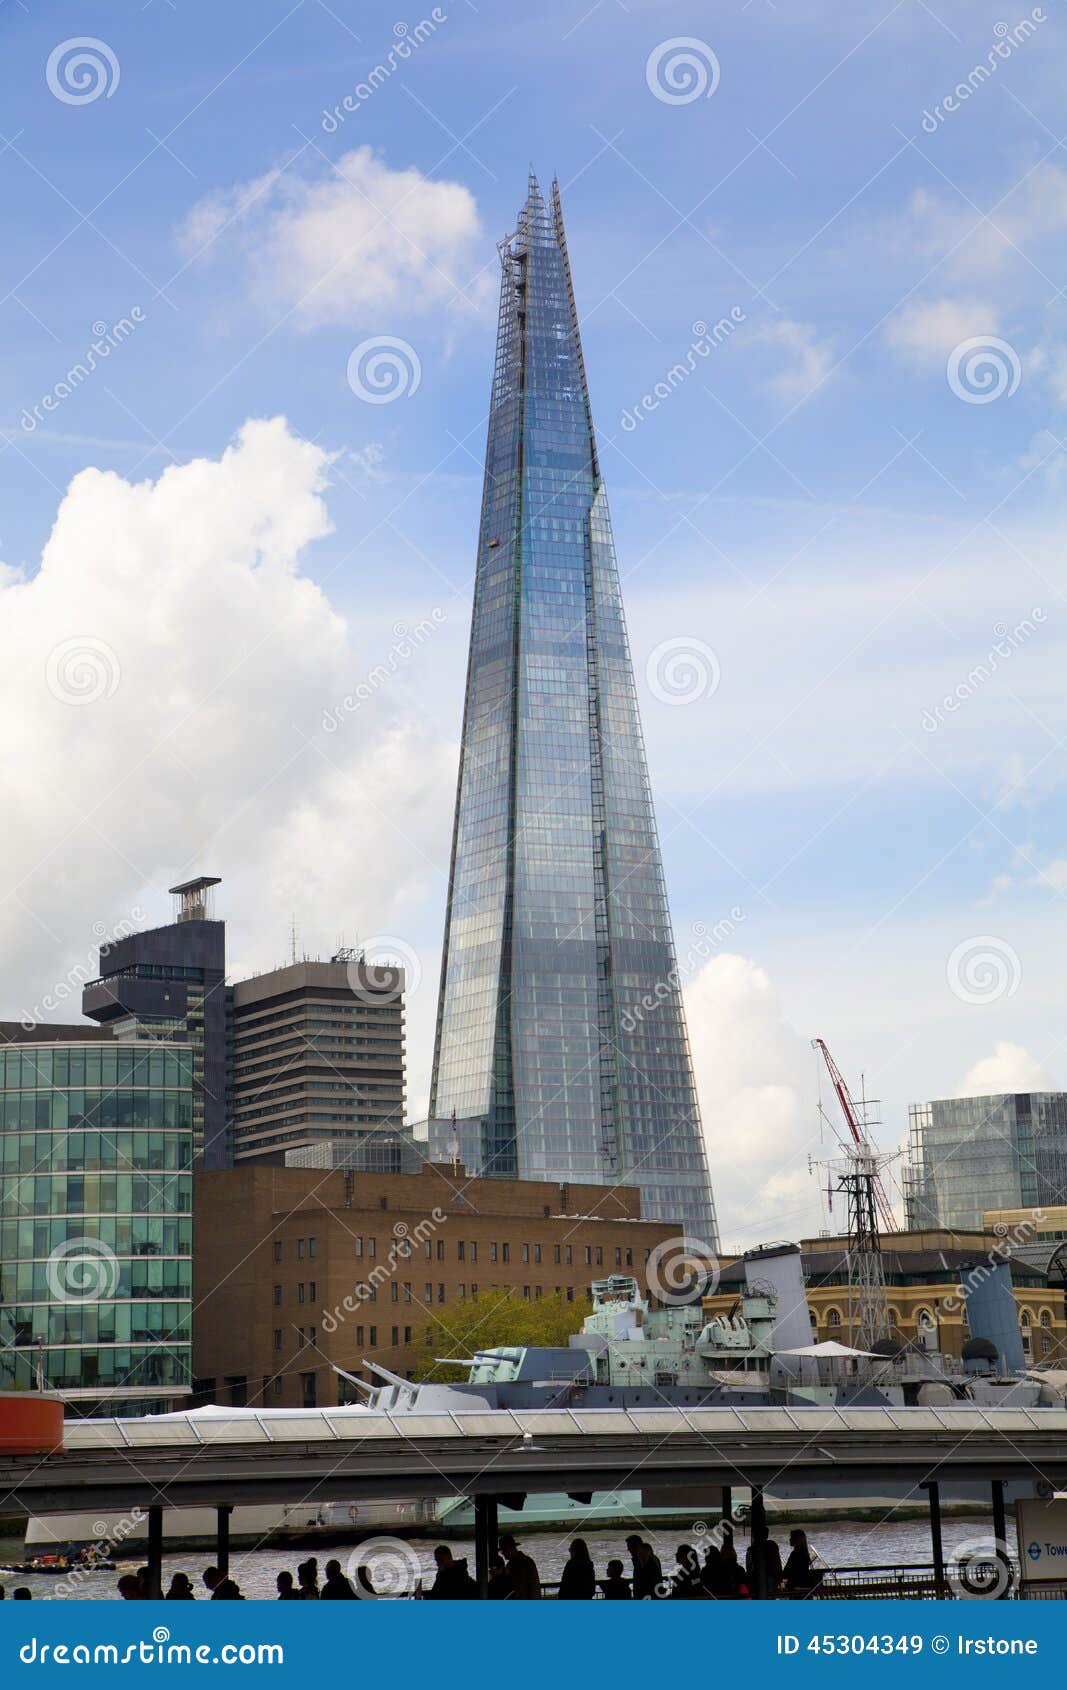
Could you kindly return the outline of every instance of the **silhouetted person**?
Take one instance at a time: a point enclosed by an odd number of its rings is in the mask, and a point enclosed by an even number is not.
[[[763,1546],[763,1563],[765,1570],[765,1592],[768,1596],[774,1591],[781,1580],[783,1572],[780,1552],[777,1542],[768,1537]],[[747,1579],[750,1589],[758,1589],[756,1544],[751,1542],[746,1550],[745,1565]]]
[[[13,1600],[32,1600],[32,1591],[27,1587],[22,1587],[18,1587],[13,1591]]]
[[[564,1567],[558,1592],[558,1600],[593,1600],[596,1588],[595,1569],[585,1540],[577,1539],[571,1543],[568,1559]]]
[[[278,1600],[299,1600],[300,1596],[294,1586],[293,1574],[287,1570],[283,1570],[278,1573],[276,1580],[276,1587],[278,1594]]]
[[[706,1595],[703,1584],[699,1559],[695,1550],[691,1545],[683,1544],[676,1549],[675,1558],[677,1569],[672,1578],[669,1594],[671,1599],[705,1599]]]
[[[513,1593],[512,1581],[504,1560],[499,1554],[490,1559],[488,1571],[487,1592],[489,1599],[497,1600],[510,1598]]]
[[[426,1599],[437,1600],[463,1600],[477,1597],[477,1587],[469,1573],[466,1559],[457,1560],[448,1545],[438,1545],[433,1552],[437,1570],[433,1585],[426,1593]]]
[[[202,1580],[209,1592],[211,1600],[244,1600],[236,1583],[214,1566],[210,1566],[202,1573]]]
[[[355,1593],[347,1577],[343,1574],[339,1561],[332,1559],[326,1563],[325,1580],[321,1593],[321,1600],[356,1600]]]
[[[499,1549],[505,1560],[512,1585],[512,1599],[520,1600],[541,1599],[541,1586],[537,1567],[530,1556],[521,1551],[513,1535],[506,1534],[499,1539]]]
[[[803,1591],[810,1589],[815,1581],[812,1571],[812,1558],[805,1532],[800,1529],[792,1529],[789,1534],[790,1551],[782,1576],[786,1589]]]
[[[661,1563],[650,1544],[635,1534],[626,1539],[626,1546],[632,1559],[632,1593],[635,1600],[658,1599],[665,1593],[661,1588],[663,1580]]]
[[[120,1597],[124,1600],[143,1600],[143,1594],[137,1575],[133,1573],[126,1573],[120,1577],[116,1584]]]
[[[195,1600],[195,1594],[188,1576],[183,1572],[174,1572],[165,1600]]]
[[[300,1564],[297,1570],[297,1578],[300,1600],[314,1600],[319,1599],[319,1592],[317,1578],[317,1561],[314,1557]]]
[[[613,1559],[607,1563],[606,1577],[599,1582],[604,1600],[632,1600],[631,1582],[624,1577],[624,1565],[621,1560]]]

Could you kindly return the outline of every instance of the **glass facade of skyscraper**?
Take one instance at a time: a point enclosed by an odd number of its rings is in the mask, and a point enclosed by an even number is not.
[[[485,1175],[638,1185],[646,1216],[676,1221],[714,1245],[715,1222],[606,499],[598,461],[558,192],[547,203],[532,179],[517,232],[500,247],[503,271],[431,1102],[430,1142],[447,1150],[453,1111],[463,1160]]]
[[[1055,1207],[1067,1202],[1067,1093],[1033,1093],[995,1095],[938,1100],[909,1107],[911,1146],[907,1188],[908,1226],[981,1228],[983,1211],[1014,1208]]]
[[[172,1407],[191,1386],[191,1303],[193,1084],[189,1048],[96,1040],[90,1042],[5,1044],[0,1057],[0,1388],[43,1387],[63,1393],[70,1413],[144,1412]]]

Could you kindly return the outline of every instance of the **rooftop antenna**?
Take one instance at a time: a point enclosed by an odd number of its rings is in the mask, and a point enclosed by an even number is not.
[[[297,928],[296,924],[295,913],[291,914],[290,931],[290,959],[292,964],[295,965],[297,961]]]

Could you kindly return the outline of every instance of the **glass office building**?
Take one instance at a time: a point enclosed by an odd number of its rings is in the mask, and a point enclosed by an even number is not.
[[[990,1095],[939,1100],[909,1107],[911,1145],[906,1191],[908,1227],[949,1227],[980,1230],[984,1210],[1061,1206],[1067,1186],[1067,1093],[994,1094]]]
[[[715,1222],[610,525],[592,422],[558,190],[546,202],[532,177],[516,233],[501,244],[502,282],[428,1134],[435,1153],[447,1152],[454,1135],[465,1164],[483,1175],[640,1186],[645,1217],[678,1221],[688,1231],[714,1246]]]
[[[191,1203],[193,1140],[193,1087],[191,1053],[185,1046],[103,1040],[95,1027],[92,1040],[3,1042],[0,1054],[0,1388],[45,1388],[62,1393],[71,1414],[143,1413],[175,1408],[191,1388]]]

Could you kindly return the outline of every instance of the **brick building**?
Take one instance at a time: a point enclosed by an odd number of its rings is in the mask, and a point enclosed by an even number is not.
[[[501,1287],[530,1302],[558,1293],[575,1303],[575,1331],[579,1328],[591,1279],[630,1269],[644,1289],[646,1263],[655,1246],[679,1235],[679,1226],[640,1219],[640,1191],[629,1188],[471,1178],[450,1164],[426,1164],[414,1175],[253,1165],[198,1175],[194,1191],[194,1373],[199,1400],[266,1406],[333,1406],[357,1394],[333,1371],[332,1363],[370,1381],[364,1356],[405,1376],[412,1368],[417,1341],[428,1324],[440,1321],[442,1353],[449,1353],[448,1311]]]

